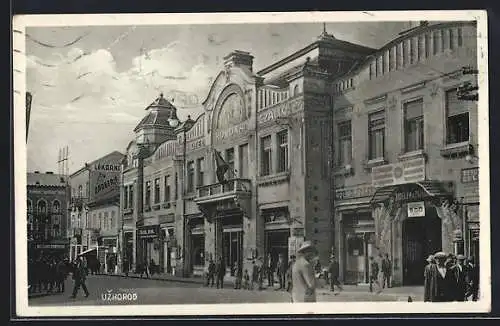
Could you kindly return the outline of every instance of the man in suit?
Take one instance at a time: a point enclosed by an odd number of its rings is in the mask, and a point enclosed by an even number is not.
[[[343,290],[341,285],[338,279],[339,275],[339,264],[334,255],[333,254],[330,258],[330,263],[328,269],[330,285],[330,291],[333,293],[336,285],[341,292]]]
[[[219,288],[223,288],[224,277],[226,273],[226,268],[223,258],[222,260],[222,256],[219,256],[216,266],[216,287]]]
[[[467,267],[467,271],[468,275],[467,279],[469,284],[469,291],[473,301],[477,301],[478,299],[479,287],[479,267],[475,262],[474,257],[469,257]]]
[[[467,267],[465,264],[465,256],[461,255],[457,255],[457,264],[451,268],[454,273],[456,285],[455,292],[456,293],[455,297],[455,301],[466,301],[467,285],[467,277],[468,279],[467,271]]]
[[[391,278],[392,268],[392,264],[389,258],[389,256],[386,252],[385,257],[382,258],[382,271],[383,275],[382,282],[382,288],[386,288],[385,287],[387,283],[387,288],[391,288]]]
[[[305,241],[297,251],[297,258],[292,268],[292,302],[316,302],[316,291],[317,283],[312,263],[317,255],[318,254],[317,250],[310,241]]]
[[[279,286],[278,290],[285,289],[285,281],[286,271],[287,267],[286,267],[284,259],[282,254],[280,252],[278,259],[278,261],[276,265],[276,269],[277,275],[279,279]]]
[[[439,252],[433,255],[437,264],[429,264],[424,273],[424,292],[425,294],[424,301],[431,302],[449,302],[454,300],[456,291],[455,292],[456,285],[454,276],[452,270],[446,267],[447,255],[443,252]]]
[[[268,287],[270,287],[274,286],[274,262],[271,253],[268,253],[266,266],[266,270],[268,282]]]
[[[372,255],[370,258],[370,267],[369,271],[370,279],[369,288],[370,292],[373,292],[373,285],[374,283],[377,287],[377,293],[380,293],[382,290],[381,286],[379,282],[379,271],[380,271],[378,262],[376,260]]]
[[[72,294],[70,298],[76,298],[77,293],[80,287],[82,287],[82,288],[85,293],[85,297],[89,297],[89,292],[87,288],[85,283],[87,274],[87,269],[83,262],[82,258],[78,257],[74,265],[73,272],[74,286]]]
[[[296,257],[295,255],[291,255],[290,258],[290,262],[289,260],[286,272],[287,287],[285,291],[290,292],[292,288],[292,271],[294,263],[295,263]]]

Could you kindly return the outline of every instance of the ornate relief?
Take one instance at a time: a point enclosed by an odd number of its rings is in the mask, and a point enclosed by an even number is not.
[[[227,128],[238,124],[246,120],[246,112],[243,98],[237,94],[234,93],[226,97],[222,106],[219,113],[217,123],[217,128]]]

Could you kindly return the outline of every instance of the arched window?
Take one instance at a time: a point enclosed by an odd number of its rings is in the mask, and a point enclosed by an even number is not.
[[[52,205],[52,209],[53,213],[60,213],[61,208],[60,206],[60,202],[58,200],[54,200],[53,204]]]
[[[38,213],[44,214],[47,213],[47,204],[45,200],[39,200],[37,204],[37,209]]]
[[[29,199],[27,199],[27,210],[30,214],[33,210],[32,203],[33,202]]]
[[[293,96],[294,96],[298,95],[299,91],[299,86],[297,85],[295,85],[293,92]]]

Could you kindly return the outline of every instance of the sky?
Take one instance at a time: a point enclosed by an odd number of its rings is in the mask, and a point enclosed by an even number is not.
[[[124,153],[127,145],[134,137],[133,129],[146,113],[145,109],[162,92],[166,98],[173,99],[181,121],[189,115],[195,118],[202,113],[201,102],[205,99],[211,82],[223,67],[223,57],[234,50],[249,51],[254,57],[254,72],[261,69],[312,43],[323,31],[323,23],[282,23],[276,24],[116,26],[53,27],[31,27],[26,29],[27,89],[33,96],[27,147],[27,171],[58,172],[58,154],[61,147],[69,146],[69,173],[75,172],[85,164],[116,150]],[[409,27],[409,22],[360,22],[354,23],[326,23],[326,31],[337,38],[375,48],[379,48]]]

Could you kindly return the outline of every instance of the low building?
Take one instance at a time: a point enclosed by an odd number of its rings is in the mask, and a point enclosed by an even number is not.
[[[367,283],[369,279],[369,257],[387,254],[392,261],[393,285],[406,285],[423,284],[423,270],[427,256],[440,250],[478,257],[478,204],[478,110],[476,102],[459,99],[456,90],[467,82],[477,86],[477,76],[465,73],[463,67],[469,66],[477,70],[477,30],[474,22],[447,22],[439,24],[422,25],[396,38],[375,52],[354,70],[336,81],[334,101],[334,136],[336,149],[334,174],[335,186],[335,245],[341,268],[341,279],[347,283]]]
[[[55,174],[51,172],[42,173],[36,172],[27,174],[27,201],[28,257],[31,259],[36,259],[41,256],[55,256],[62,258],[68,254],[69,241],[67,235],[68,218],[67,209],[67,200],[69,189],[67,180],[64,176]]]

